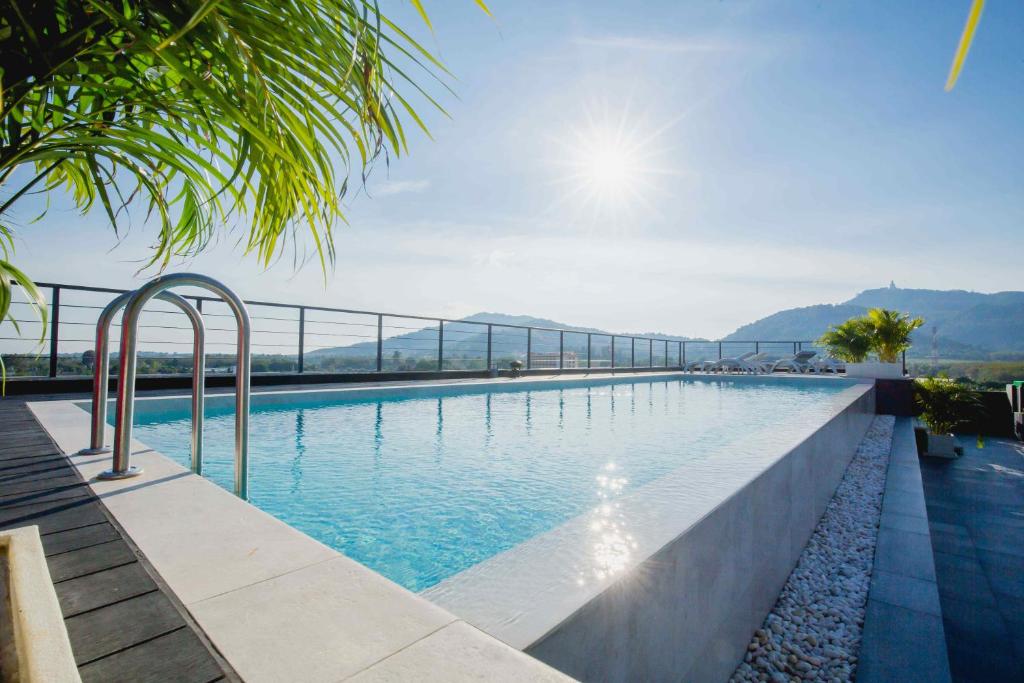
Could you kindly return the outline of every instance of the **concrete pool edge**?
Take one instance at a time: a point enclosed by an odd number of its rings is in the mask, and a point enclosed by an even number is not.
[[[385,679],[411,672],[438,680],[566,680],[559,672],[495,639],[440,608],[252,506],[138,442],[133,442],[133,461],[146,470],[139,478],[116,481],[98,481],[95,474],[109,466],[109,456],[74,456],[88,440],[89,415],[73,401],[29,402],[30,410],[221,653],[246,681]]]
[[[572,564],[580,559],[565,548],[578,547],[583,520],[574,520],[448,579],[422,594],[478,627],[576,677],[622,680],[637,676],[651,679],[724,680],[740,660],[751,635],[770,609],[832,495],[874,415],[874,385],[860,382],[838,395],[828,420],[788,443],[779,443],[779,434],[770,432],[750,438],[742,453],[723,454],[695,468],[694,463],[649,485],[655,504],[624,513],[637,519],[638,557],[621,572],[600,581],[574,585]],[[729,489],[722,491],[713,478],[733,475]],[[744,479],[743,467],[753,468]]]
[[[868,381],[835,376],[803,374],[783,374],[769,375],[685,372],[684,371],[646,372],[634,375],[597,372],[570,376],[464,379],[437,381],[370,383],[363,385],[337,385],[313,388],[258,388],[252,392],[252,406],[293,406],[305,399],[318,400],[328,397],[358,401],[392,397],[398,394],[408,398],[418,398],[492,392],[540,391],[557,389],[561,385],[574,388],[679,380],[754,383],[832,383],[838,381],[851,385]],[[137,396],[135,415],[141,417],[155,411],[161,412],[168,403],[181,410],[190,410],[190,394],[175,392],[141,396]],[[206,410],[225,408],[233,409],[233,391],[208,392],[206,396]],[[91,404],[85,397],[67,400],[87,410]],[[115,401],[112,397],[107,403],[112,407]]]

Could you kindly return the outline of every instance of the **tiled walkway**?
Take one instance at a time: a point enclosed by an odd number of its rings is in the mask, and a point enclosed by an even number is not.
[[[22,402],[9,399],[0,401],[0,529],[37,525],[81,680],[111,682],[177,681],[199,683],[238,679],[226,663],[211,651],[189,616],[162,587],[159,579],[110,521],[106,511]]]
[[[977,448],[973,437],[961,436],[964,457],[950,461],[922,457],[921,466],[952,678],[957,682],[1024,681],[1024,444],[1004,439],[988,439],[983,449]]]

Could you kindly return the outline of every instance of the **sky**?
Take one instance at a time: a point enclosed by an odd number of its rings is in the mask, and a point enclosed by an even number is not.
[[[621,332],[657,332],[715,338],[783,308],[844,301],[865,288],[887,286],[990,291],[1021,289],[1020,249],[1024,220],[1024,2],[989,0],[959,83],[949,94],[943,88],[970,0],[929,3],[702,0],[664,2],[489,0],[493,20],[468,0],[423,0],[435,29],[430,33],[405,2],[390,1],[382,8],[440,56],[451,72],[454,96],[439,92],[447,118],[420,103],[434,139],[410,130],[409,155],[376,166],[366,185],[346,199],[348,224],[337,231],[337,263],[326,278],[314,260],[297,271],[288,255],[266,271],[236,246],[239,234],[224,232],[208,253],[170,267],[215,275],[245,298],[454,317],[485,311],[530,315]],[[137,221],[127,235],[115,236],[99,211],[82,217],[57,195],[43,219],[30,223],[42,199],[23,204],[15,262],[37,280],[124,288],[137,286],[156,272],[139,271],[156,231]]]

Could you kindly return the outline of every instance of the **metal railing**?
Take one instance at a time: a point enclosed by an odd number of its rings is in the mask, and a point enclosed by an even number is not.
[[[519,359],[527,370],[648,369],[679,369],[694,360],[718,360],[751,351],[782,357],[815,345],[809,340],[688,340],[514,324],[263,301],[246,301],[253,324],[253,374],[322,374],[481,371]],[[78,360],[79,352],[61,352],[62,347],[77,345],[90,349],[93,340],[76,330],[94,328],[100,313],[112,299],[127,290],[43,282],[36,285],[50,291],[50,323],[48,329],[48,354],[4,354],[10,378],[21,376],[47,377],[92,375],[85,358]],[[140,375],[191,373],[188,354],[174,352],[180,346],[192,346],[192,339],[169,339],[190,328],[167,319],[139,326],[139,330],[156,330],[161,338],[144,340],[146,348],[172,348],[162,355],[150,352],[140,359]],[[234,346],[234,340],[217,341],[218,332],[234,336],[237,329],[217,325],[218,319],[235,317],[231,311],[215,309],[224,302],[218,297],[184,293],[207,321],[207,371],[212,374],[235,374],[234,356],[215,349]],[[32,333],[23,329],[20,335],[7,334],[0,327],[0,341],[30,342]],[[34,322],[27,313],[15,317],[24,326]],[[182,316],[180,312],[163,311],[164,315]],[[29,306],[26,302],[14,301],[14,306]],[[24,361],[27,371],[12,359]]]

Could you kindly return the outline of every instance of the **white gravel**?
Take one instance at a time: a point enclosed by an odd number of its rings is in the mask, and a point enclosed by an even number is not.
[[[852,681],[855,673],[876,542],[894,422],[892,416],[878,416],[874,420],[846,471],[836,492],[762,627],[756,631],[744,660],[731,677],[732,682],[770,681],[774,683],[797,681]]]

